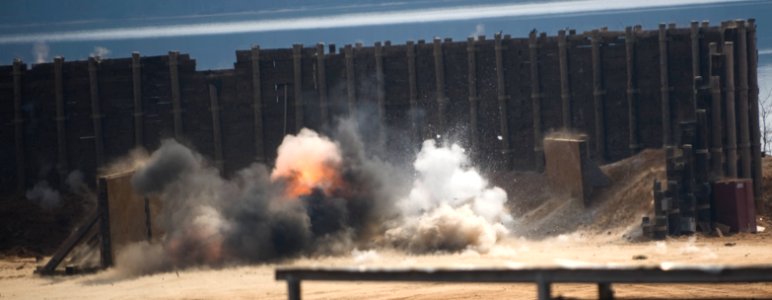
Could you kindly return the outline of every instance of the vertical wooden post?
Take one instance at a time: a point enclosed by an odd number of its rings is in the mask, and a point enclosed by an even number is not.
[[[88,61],[88,67],[90,88],[90,92],[93,127],[95,146],[96,165],[97,169],[104,164],[104,146],[102,128],[102,117],[100,108],[100,104],[98,84],[98,77],[97,62],[95,57],[90,57]]]
[[[178,63],[179,52],[175,51],[170,51],[168,54],[169,59],[169,63],[171,82],[171,90],[173,110],[174,124],[174,134],[176,139],[181,139],[183,130],[182,127],[181,107],[180,90],[179,72]]]
[[[511,165],[510,148],[510,142],[508,116],[508,102],[509,98],[507,94],[504,75],[502,38],[501,33],[496,33],[494,43],[496,68],[498,101],[501,150],[504,158],[505,168],[509,169]]]
[[[132,52],[132,85],[134,109],[133,119],[134,123],[134,147],[141,147],[144,143],[143,131],[144,126],[143,121],[142,89],[141,66],[141,60],[139,52]]]
[[[752,178],[751,165],[751,155],[749,117],[749,99],[748,65],[747,40],[745,22],[741,20],[737,22],[737,54],[736,58],[738,66],[738,78],[739,90],[737,102],[738,119],[739,127],[739,143],[741,174],[742,178]]]
[[[54,59],[54,77],[56,109],[56,115],[58,150],[58,170],[61,176],[64,176],[69,168],[68,167],[67,149],[66,140],[66,122],[64,107],[65,106],[63,92],[63,76],[62,72],[64,57],[59,56]]]
[[[669,79],[668,56],[668,41],[666,24],[659,24],[659,56],[660,78],[661,99],[662,115],[662,125],[663,147],[669,146],[673,145],[671,125],[671,111]]]
[[[376,42],[374,46],[374,53],[376,72],[376,95],[378,116],[378,120],[381,130],[383,129],[386,121],[385,117],[385,99],[384,84],[382,44],[380,42]]]
[[[262,105],[262,90],[260,66],[260,48],[258,45],[254,45],[251,49],[252,90],[253,110],[254,124],[255,158],[257,162],[266,162],[264,140],[264,129]]]
[[[353,47],[349,44],[344,46],[346,73],[347,100],[349,115],[353,114],[356,108],[355,106],[356,102],[356,94],[355,79],[354,64]]]
[[[565,30],[560,30],[558,34],[559,60],[561,90],[562,110],[563,128],[569,129],[573,127],[572,122],[571,93],[569,79],[567,45],[566,34]]]
[[[726,109],[726,129],[727,135],[725,147],[727,154],[726,158],[727,176],[734,178],[738,176],[737,169],[737,150],[736,127],[735,94],[734,61],[734,47],[733,42],[724,42],[724,51],[725,63],[724,67],[725,71],[725,87]]]
[[[711,167],[714,177],[718,178],[723,177],[724,173],[723,168],[723,159],[724,157],[722,147],[722,128],[723,130],[721,102],[722,95],[719,76],[710,76],[711,100],[711,130],[712,134],[711,143]]]
[[[757,200],[756,204],[757,212],[761,214],[766,210],[762,196],[762,191],[761,186],[762,178],[761,141],[761,136],[759,114],[759,91],[757,74],[758,58],[756,35],[756,27],[754,19],[748,19],[747,34],[748,69],[749,96],[751,139],[752,161],[752,175],[754,183],[754,195]]]
[[[475,151],[479,150],[478,113],[478,102],[476,62],[476,41],[474,37],[469,37],[467,41],[467,63],[468,73],[468,95],[470,119],[469,138],[471,148]]]
[[[540,170],[543,168],[544,160],[542,126],[542,122],[541,101],[542,97],[541,90],[541,85],[539,73],[538,48],[537,32],[534,30],[529,33],[529,52],[531,84],[532,117],[533,127],[534,147],[536,170]]]
[[[600,46],[600,36],[598,30],[593,30],[591,43],[592,49],[593,77],[594,112],[595,116],[595,120],[594,124],[595,128],[595,141],[596,159],[599,161],[605,161],[605,122],[604,97],[606,92],[603,87],[603,78],[601,62],[602,62],[602,56]]]
[[[210,109],[212,117],[212,123],[213,141],[215,160],[216,167],[222,172],[224,171],[224,165],[221,132],[220,110],[218,96],[218,88],[213,84],[209,84],[208,88],[209,90],[210,105]]]
[[[99,219],[100,252],[101,268],[107,268],[113,265],[112,247],[111,236],[110,220],[107,181],[104,177],[99,177],[97,183],[97,203]]]
[[[17,192],[21,193],[25,191],[26,187],[26,163],[24,146],[23,125],[23,118],[21,109],[22,103],[22,72],[24,68],[22,61],[16,58],[13,62],[13,69],[12,73],[13,77],[14,114],[14,135],[16,160]]]
[[[302,44],[293,44],[293,72],[294,76],[293,85],[294,89],[295,109],[295,131],[298,132],[303,128],[304,124],[304,104],[302,92],[302,63],[301,65],[302,53],[303,48]]]
[[[690,31],[691,52],[692,62],[692,67],[693,87],[691,103],[691,108],[689,113],[696,121],[696,115],[699,89],[703,84],[703,79],[700,66],[701,59],[700,50],[700,44],[701,34],[699,24],[697,21],[692,21]]]
[[[321,127],[324,127],[329,124],[328,101],[325,62],[324,44],[318,43],[316,48],[317,64],[318,80],[319,102],[320,109]]]
[[[421,139],[421,134],[417,119],[418,117],[417,88],[416,84],[415,45],[413,41],[408,41],[406,47],[407,66],[408,72],[409,96],[410,113],[409,115],[411,124],[411,137],[416,141],[414,142],[419,143]]]
[[[626,49],[627,90],[628,114],[629,140],[629,147],[631,154],[638,153],[642,148],[639,141],[638,110],[638,106],[637,95],[638,91],[637,87],[636,64],[636,37],[637,31],[634,31],[631,27],[627,27],[625,31],[626,37],[625,41]]]
[[[436,84],[436,95],[438,107],[438,113],[436,134],[444,134],[446,129],[445,125],[446,121],[447,99],[445,93],[445,76],[442,44],[442,40],[436,37],[433,42],[435,74]]]

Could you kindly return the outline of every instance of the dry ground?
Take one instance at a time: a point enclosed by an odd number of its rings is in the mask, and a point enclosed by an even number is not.
[[[137,277],[124,277],[115,269],[89,275],[42,277],[32,274],[38,262],[25,251],[7,251],[0,258],[0,299],[241,299],[287,299],[285,282],[276,282],[273,276],[276,266],[375,267],[440,267],[444,268],[607,265],[732,265],[772,265],[772,227],[767,214],[761,216],[760,225],[767,227],[767,231],[756,234],[739,234],[723,237],[696,236],[673,238],[662,241],[638,241],[640,217],[651,210],[651,181],[663,177],[662,152],[646,151],[639,155],[603,168],[615,184],[611,187],[597,192],[594,204],[586,208],[576,203],[558,199],[544,188],[544,179],[536,174],[504,174],[494,179],[497,184],[506,188],[512,199],[509,207],[521,222],[512,237],[500,243],[488,253],[467,252],[451,254],[411,255],[391,250],[356,251],[337,257],[301,258],[278,264],[236,266],[217,269],[189,269]],[[535,299],[535,286],[527,284],[463,284],[320,282],[304,282],[302,295],[308,299]],[[772,284],[637,285],[614,285],[616,295],[625,298],[768,298],[772,299]],[[596,287],[588,284],[558,284],[553,287],[553,295],[574,298],[596,298]],[[772,197],[772,159],[764,159],[765,197]],[[633,259],[641,255],[645,259]]]

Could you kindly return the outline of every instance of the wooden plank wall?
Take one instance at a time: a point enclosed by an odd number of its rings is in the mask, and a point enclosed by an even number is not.
[[[457,141],[474,150],[472,155],[485,170],[538,170],[543,166],[539,136],[562,129],[586,133],[592,141],[590,153],[599,162],[619,161],[642,149],[662,147],[667,134],[674,144],[680,139],[679,122],[694,120],[695,108],[704,108],[711,117],[709,76],[727,77],[722,60],[724,42],[733,42],[734,52],[745,51],[746,55],[733,55],[735,69],[747,70],[748,76],[734,76],[735,95],[739,102],[738,121],[750,122],[750,129],[740,126],[738,166],[742,176],[752,176],[758,167],[758,141],[747,140],[758,135],[749,111],[756,111],[755,24],[732,21],[712,27],[705,23],[679,29],[669,23],[648,31],[637,26],[612,32],[605,28],[582,33],[567,29],[553,35],[533,31],[530,38],[513,38],[509,35],[481,36],[462,41],[443,39],[411,41],[399,46],[386,41],[372,45],[298,45],[285,49],[250,49],[237,51],[233,70],[196,71],[196,61],[181,53],[147,57],[135,53],[132,58],[74,61],[58,58],[51,63],[0,66],[0,138],[5,146],[0,149],[0,192],[24,191],[42,178],[58,186],[72,170],[82,170],[92,184],[100,166],[121,157],[137,144],[151,151],[158,148],[162,139],[176,138],[206,156],[227,176],[256,161],[271,164],[284,135],[298,132],[301,126],[328,132],[339,118],[347,116],[351,107],[357,108],[366,143],[383,144],[384,154],[416,151],[422,139],[433,138]],[[710,54],[709,44],[718,44],[713,58]],[[664,123],[663,112],[671,114]],[[726,112],[716,112],[725,120]],[[666,97],[670,105],[661,106]]]

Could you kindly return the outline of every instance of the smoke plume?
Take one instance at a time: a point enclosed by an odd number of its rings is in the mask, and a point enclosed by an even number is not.
[[[37,41],[39,42],[35,42],[33,48],[32,53],[35,58],[35,63],[39,64],[41,63],[45,63],[47,60],[49,55],[50,49],[47,43],[42,41]]]
[[[470,249],[484,251],[509,232],[506,226],[512,221],[503,205],[507,194],[501,189],[488,187],[488,183],[470,166],[463,149],[456,145],[441,147],[431,140],[425,142],[412,167],[393,164],[367,152],[356,122],[344,119],[327,137],[305,128],[296,135],[287,135],[279,147],[275,167],[271,170],[265,165],[256,163],[238,172],[227,180],[199,154],[172,140],[165,141],[133,175],[132,184],[137,192],[144,195],[155,195],[162,200],[162,208],[157,223],[165,233],[158,244],[140,243],[125,248],[118,253],[116,266],[128,274],[138,274],[199,265],[214,266],[236,263],[261,262],[307,255],[346,254],[355,249],[371,249],[377,247],[392,247],[412,252],[455,251]]]
[[[61,206],[61,198],[60,193],[52,188],[47,181],[43,180],[36,183],[33,188],[27,191],[25,195],[27,199],[31,201],[35,204],[43,209],[47,210],[51,210],[57,208]]]

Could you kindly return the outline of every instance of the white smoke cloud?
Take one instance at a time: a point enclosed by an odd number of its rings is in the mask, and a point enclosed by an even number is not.
[[[96,46],[93,51],[92,50],[91,57],[93,57],[103,59],[108,58],[108,56],[111,52],[108,48],[100,46]]]
[[[488,251],[496,242],[509,233],[507,226],[514,222],[505,205],[507,198],[506,192],[498,187],[490,187],[487,181],[473,168],[463,148],[455,144],[448,147],[437,147],[435,140],[426,140],[414,163],[414,167],[418,175],[408,196],[397,203],[403,214],[403,218],[396,227],[389,229],[386,233],[386,238],[396,245],[418,252],[442,250],[458,251],[468,248],[484,252]]]
[[[32,53],[34,57],[35,61],[35,63],[39,63],[38,64],[47,62],[50,50],[50,48],[46,42],[40,41],[38,41],[34,43]]]
[[[485,35],[485,25],[481,23],[480,23],[475,26],[475,30],[472,34],[471,32],[471,37],[475,38],[476,40],[479,36],[484,35]]]
[[[34,187],[25,193],[26,198],[45,210],[49,210],[57,208],[61,206],[61,198],[60,193],[52,188],[47,181],[41,181],[36,183]]]

